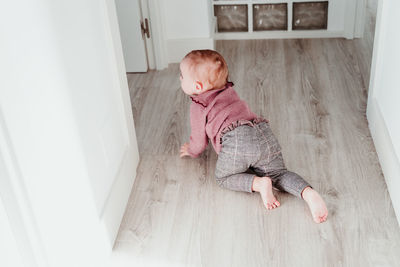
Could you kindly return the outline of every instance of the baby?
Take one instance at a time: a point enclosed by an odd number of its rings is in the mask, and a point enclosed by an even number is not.
[[[288,192],[305,200],[309,207],[313,218],[316,223],[320,223],[326,221],[328,213],[325,203],[319,194],[299,175],[286,169],[283,159],[280,145],[270,129],[268,120],[259,117],[251,111],[246,103],[239,98],[233,87],[233,83],[228,82],[228,67],[223,57],[215,51],[209,50],[195,50],[186,55],[180,63],[180,76],[181,86],[184,92],[191,97],[192,102],[190,108],[191,131],[190,142],[183,145],[180,150],[180,157],[188,156],[197,157],[204,151],[210,140],[218,156],[215,173],[217,183],[222,187],[236,191],[253,192],[259,192],[265,208],[269,210],[279,207],[280,203],[273,194],[272,188]],[[249,168],[255,175],[248,173]]]

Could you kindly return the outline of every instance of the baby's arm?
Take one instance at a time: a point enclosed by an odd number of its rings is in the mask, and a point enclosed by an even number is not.
[[[190,139],[190,143],[185,143],[181,148],[180,153],[180,157],[186,156],[190,156],[193,158],[197,157],[204,151],[208,144],[208,138],[205,130],[206,122],[206,117],[202,112],[204,108],[200,105],[192,102],[190,109],[191,133]]]

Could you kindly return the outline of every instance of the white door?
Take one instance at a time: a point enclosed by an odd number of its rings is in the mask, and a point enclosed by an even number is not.
[[[126,69],[127,72],[147,72],[148,68],[148,64],[147,60],[145,42],[146,35],[142,32],[142,28],[148,30],[148,25],[147,20],[141,20],[141,10],[139,0],[115,0],[119,25],[121,39]]]
[[[38,5],[29,0],[22,0],[17,3],[9,0],[6,8],[0,9],[0,47],[0,153],[0,266],[11,266],[7,261],[18,263],[15,254],[19,251],[23,266],[36,267],[104,266],[111,254],[114,241],[117,234],[136,174],[139,158],[131,106],[114,0],[66,1],[43,1]],[[21,5],[28,8],[20,10]],[[3,249],[4,244],[8,245],[7,249]]]

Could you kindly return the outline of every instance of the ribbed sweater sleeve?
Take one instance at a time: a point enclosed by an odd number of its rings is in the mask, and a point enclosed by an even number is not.
[[[204,111],[205,108],[199,104],[192,102],[190,107],[190,111],[191,133],[189,147],[188,152],[192,158],[196,158],[204,151],[208,144],[208,138],[206,132],[206,115]]]

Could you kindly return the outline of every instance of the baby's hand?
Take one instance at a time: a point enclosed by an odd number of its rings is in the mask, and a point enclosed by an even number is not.
[[[185,156],[190,156],[189,152],[188,154],[189,143],[186,143],[182,145],[180,151],[180,156],[181,158]]]

